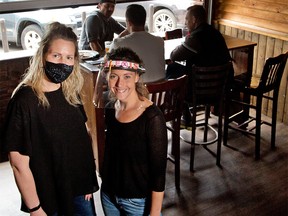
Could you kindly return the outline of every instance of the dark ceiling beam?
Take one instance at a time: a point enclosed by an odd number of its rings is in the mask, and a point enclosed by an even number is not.
[[[0,0],[0,13],[12,13],[19,12],[36,10],[41,9],[51,9],[69,7],[87,6],[91,5],[95,5],[100,2],[99,1],[99,0],[69,0],[36,0],[38,1],[32,0],[20,0],[18,1],[16,0],[8,2],[10,0]],[[116,0],[116,3],[127,2],[136,2],[140,0]]]

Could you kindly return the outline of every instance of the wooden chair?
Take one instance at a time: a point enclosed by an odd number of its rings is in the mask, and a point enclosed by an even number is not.
[[[165,34],[165,40],[180,38],[182,38],[183,34],[182,36],[182,29],[178,29],[180,28],[169,31],[166,31]]]
[[[185,75],[177,79],[166,80],[154,83],[147,83],[146,85],[150,94],[150,99],[160,108],[164,115],[165,119],[167,123],[167,128],[172,134],[172,148],[171,153],[168,154],[168,160],[172,161],[175,165],[175,183],[176,189],[180,189],[180,124],[185,93],[187,78],[189,78]]]
[[[223,144],[227,146],[228,132],[228,128],[234,129],[242,132],[248,134],[255,136],[255,158],[258,159],[260,158],[260,145],[261,129],[261,125],[264,124],[271,126],[271,149],[275,148],[276,123],[277,119],[277,106],[280,83],[288,56],[288,52],[284,53],[286,54],[281,54],[275,57],[268,58],[265,63],[259,82],[259,86],[243,86],[242,88],[238,86],[234,89],[232,91],[241,93],[245,95],[252,96],[256,97],[256,104],[246,103],[242,101],[229,97],[227,97],[227,105],[225,109],[229,114],[229,108],[232,103],[240,104],[243,108],[241,111],[231,116],[225,115],[224,122],[224,127]],[[262,106],[263,98],[273,102],[272,111],[272,121],[270,122],[264,121],[261,117]],[[249,116],[248,120],[242,123],[233,124],[233,120],[241,115],[245,107],[256,110],[256,117]],[[254,122],[256,124],[252,127],[248,124]]]
[[[181,138],[187,143],[191,144],[190,163],[190,171],[194,171],[194,163],[195,145],[202,145],[208,150],[206,145],[211,144],[217,142],[216,163],[220,167],[221,150],[222,134],[222,123],[223,103],[225,95],[226,89],[226,85],[228,78],[232,66],[231,62],[226,64],[217,66],[209,67],[201,67],[193,66],[191,73],[189,77],[187,93],[187,100],[185,104],[188,108],[190,112],[192,125],[191,140],[185,139],[182,135]],[[216,130],[213,126],[209,124],[210,112],[211,106],[218,109],[218,129]],[[203,141],[196,140],[196,130],[199,126],[204,127],[203,136]],[[198,121],[196,117],[200,107],[205,109],[204,116],[204,120]],[[208,131],[212,131],[214,133],[214,137],[208,140]]]

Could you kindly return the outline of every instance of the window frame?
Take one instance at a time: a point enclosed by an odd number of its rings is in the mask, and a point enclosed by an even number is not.
[[[0,13],[12,13],[19,12],[36,10],[43,9],[52,9],[70,7],[86,6],[98,4],[100,0],[87,0],[83,1],[75,0],[16,0],[12,2],[5,2],[5,0],[2,1],[4,2],[0,2]],[[141,1],[139,0],[116,0],[116,3],[126,2],[130,2]]]

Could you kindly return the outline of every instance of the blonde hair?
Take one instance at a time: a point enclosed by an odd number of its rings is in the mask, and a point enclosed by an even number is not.
[[[12,94],[12,96],[23,86],[29,86],[32,88],[39,100],[39,103],[45,107],[50,107],[49,102],[46,97],[42,89],[42,81],[45,76],[44,65],[45,61],[49,48],[54,40],[61,39],[73,42],[75,49],[74,62],[73,71],[67,79],[61,83],[63,93],[68,103],[74,106],[81,104],[81,101],[79,95],[81,91],[84,81],[80,71],[79,57],[77,41],[77,37],[71,28],[57,22],[54,22],[49,25],[45,34],[39,45],[39,47],[36,53],[30,60],[30,65],[29,67],[23,76],[22,80],[15,89]]]

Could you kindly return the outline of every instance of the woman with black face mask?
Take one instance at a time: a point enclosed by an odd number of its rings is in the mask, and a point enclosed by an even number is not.
[[[93,155],[91,140],[87,131],[86,124],[87,118],[80,99],[79,95],[83,85],[83,79],[80,72],[77,37],[71,29],[59,23],[51,23],[35,55],[32,59],[30,66],[19,85],[15,89],[8,105],[5,126],[4,140],[16,182],[22,198],[21,210],[28,212],[32,215],[96,215],[92,192],[98,191],[98,186],[95,169],[95,163]]]

